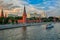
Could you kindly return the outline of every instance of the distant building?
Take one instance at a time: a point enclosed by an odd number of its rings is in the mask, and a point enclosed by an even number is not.
[[[44,10],[41,10],[40,12],[41,18],[43,18],[47,17],[47,15]]]
[[[30,18],[31,16],[29,12],[27,15],[27,18]]]
[[[29,13],[31,14],[27,14],[27,18],[36,17],[41,17],[41,15],[36,13],[31,13],[33,14]]]
[[[14,14],[8,14],[8,17],[18,17],[18,15]]]
[[[40,17],[42,15],[35,13],[34,14],[30,14],[32,18],[33,17]]]

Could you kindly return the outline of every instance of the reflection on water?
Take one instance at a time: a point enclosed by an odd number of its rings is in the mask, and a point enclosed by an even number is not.
[[[26,40],[27,38],[26,29],[27,29],[25,25],[23,28],[22,26],[22,39],[20,40]]]
[[[55,23],[54,26],[54,28],[50,29],[47,30],[46,27],[47,24],[42,25],[44,24],[41,25],[35,26],[33,26],[26,27],[24,26],[25,27],[11,29],[3,30],[0,31],[0,40],[60,40],[60,23]]]

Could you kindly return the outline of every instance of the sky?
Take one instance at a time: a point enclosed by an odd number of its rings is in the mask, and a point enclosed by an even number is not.
[[[36,8],[41,9],[47,10],[51,8],[49,7],[53,7],[57,5],[54,4],[56,4],[56,0],[26,0],[28,3],[34,5]]]
[[[26,7],[27,13],[31,13],[35,12],[40,13],[44,11],[47,16],[60,16],[60,0],[0,0],[0,7],[2,7],[6,9],[7,9],[20,8],[22,11],[25,4]]]

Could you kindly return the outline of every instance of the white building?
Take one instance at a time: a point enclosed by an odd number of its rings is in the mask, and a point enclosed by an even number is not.
[[[27,18],[34,17],[41,17],[41,15],[36,13],[32,13],[34,14],[27,14]]]

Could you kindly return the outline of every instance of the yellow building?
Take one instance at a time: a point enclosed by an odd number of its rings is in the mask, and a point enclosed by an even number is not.
[[[32,17],[31,16],[28,12],[27,17],[28,18]]]
[[[47,16],[44,10],[42,10],[40,14],[41,14],[41,18],[43,18],[47,17]]]

